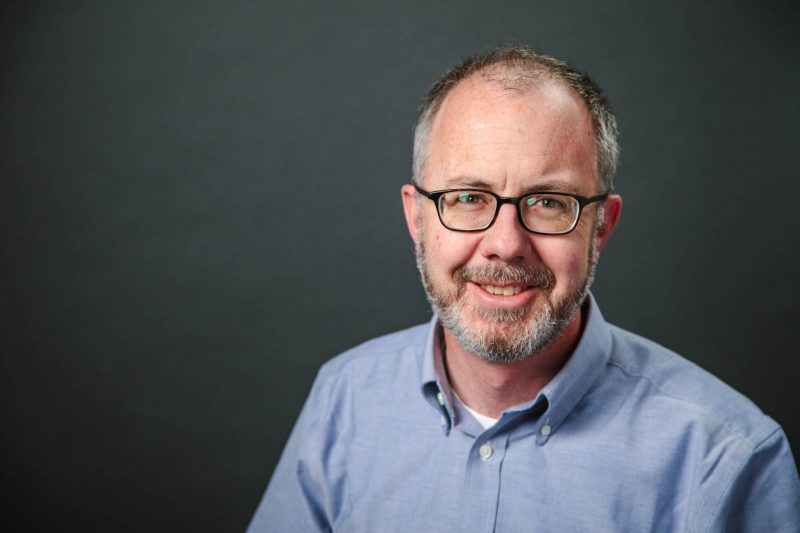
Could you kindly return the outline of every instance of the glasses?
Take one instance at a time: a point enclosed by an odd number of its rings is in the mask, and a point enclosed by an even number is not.
[[[575,194],[555,192],[545,192],[533,193],[514,198],[502,197],[489,191],[474,189],[452,189],[429,192],[414,184],[417,191],[435,203],[440,221],[446,228],[456,231],[471,232],[483,231],[491,226],[496,219],[501,205],[507,203],[513,204],[517,209],[518,218],[522,226],[530,232],[538,234],[557,235],[570,233],[576,227],[583,209],[588,205],[605,200],[609,194],[603,194],[589,198]]]

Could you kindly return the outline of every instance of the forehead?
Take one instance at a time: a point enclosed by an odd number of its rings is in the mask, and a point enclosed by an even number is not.
[[[464,185],[471,181],[490,184],[495,191],[516,194],[524,189],[538,186],[549,181],[563,184],[574,190],[564,192],[594,193],[597,187],[596,149],[591,119],[584,102],[573,90],[556,81],[544,80],[523,89],[517,88],[509,89],[502,84],[479,76],[472,76],[455,87],[445,99],[431,126],[424,176],[429,187],[436,188]]]

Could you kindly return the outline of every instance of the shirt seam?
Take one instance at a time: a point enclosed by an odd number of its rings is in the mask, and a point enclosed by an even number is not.
[[[745,434],[744,436],[741,431],[738,431],[726,421],[718,416],[711,410],[699,403],[687,397],[667,391],[659,384],[650,377],[642,374],[634,373],[620,363],[609,358],[608,364],[618,368],[629,376],[645,380],[662,393],[672,398],[687,402],[696,408],[700,410],[719,423],[734,437],[738,440],[747,444],[751,452],[764,441],[760,441],[754,445]],[[761,412],[761,421],[766,416]],[[770,434],[774,433],[779,428],[775,428]]]
[[[371,359],[377,357],[391,357],[410,348],[418,357],[421,348],[424,352],[424,339],[411,338],[399,343],[395,346],[391,347],[380,346],[376,343],[375,347],[369,346],[377,340],[375,339],[371,340],[344,352],[326,362],[323,367],[326,379],[335,378],[348,368],[355,364],[363,359]]]
[[[715,524],[715,519],[719,516],[723,503],[732,490],[735,482],[751,458],[755,455],[756,451],[760,448],[775,435],[780,431],[780,427],[776,427],[756,445],[755,445],[743,459],[734,473],[731,477],[727,485],[724,490],[720,492],[719,498],[715,505],[714,510],[709,516],[709,521],[704,530],[709,531],[711,524]],[[701,508],[705,506],[705,503],[710,500],[710,496],[705,499]],[[731,513],[729,508],[728,513]]]
[[[337,425],[341,420],[341,415],[340,410],[333,408],[335,403],[333,400],[335,393],[342,385],[343,374],[348,366],[350,361],[343,365],[334,371],[328,371],[324,377],[324,383],[320,384],[327,388],[325,396],[325,403],[324,408],[316,412],[315,422],[321,422],[327,420],[331,420]],[[346,471],[345,474],[344,487],[342,500],[339,512],[339,516],[325,516],[329,531],[332,531],[334,525],[343,513],[350,510],[352,505],[350,490],[350,483]],[[348,387],[348,395],[351,394]],[[319,417],[324,414],[324,418]],[[325,422],[326,425],[331,422]]]

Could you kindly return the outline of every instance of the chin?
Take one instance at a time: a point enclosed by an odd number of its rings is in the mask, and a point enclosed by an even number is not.
[[[538,310],[528,306],[520,308],[474,307],[468,311],[460,302],[455,305],[442,309],[437,309],[441,322],[456,338],[465,349],[485,361],[496,363],[510,363],[523,360],[534,355],[551,342],[563,326],[555,319],[550,305],[541,305]]]

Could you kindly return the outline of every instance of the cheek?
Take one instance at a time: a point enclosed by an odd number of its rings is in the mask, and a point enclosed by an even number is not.
[[[544,265],[552,271],[556,279],[556,287],[566,288],[585,276],[588,264],[588,244],[577,240],[552,240],[544,243],[540,243],[537,249],[540,259]]]
[[[470,261],[475,251],[477,240],[473,234],[452,232],[441,227],[437,219],[437,227],[426,226],[425,235],[425,245],[429,266],[434,269],[449,274]]]

